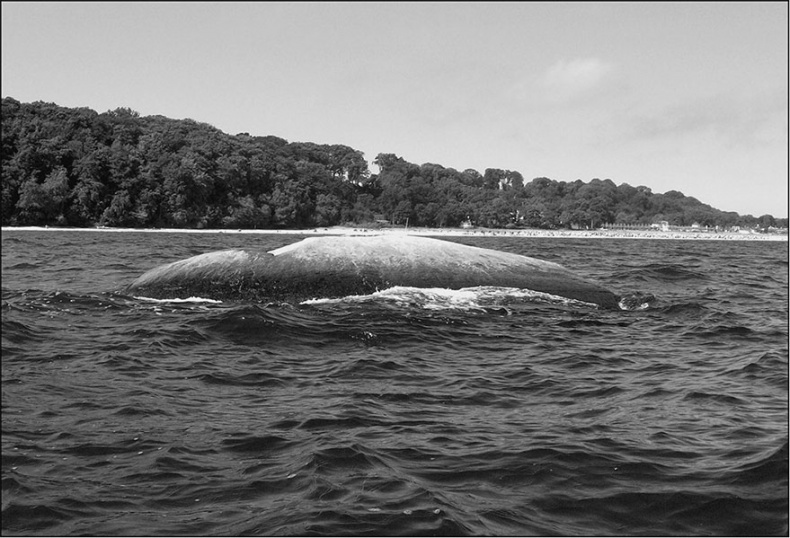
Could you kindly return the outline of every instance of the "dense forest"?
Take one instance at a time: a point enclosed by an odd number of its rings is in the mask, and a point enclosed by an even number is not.
[[[527,183],[519,172],[488,167],[482,174],[472,169],[460,171],[431,163],[416,165],[393,154],[381,153],[374,160],[379,174],[372,174],[362,152],[346,146],[287,141],[275,136],[228,135],[205,123],[154,116],[143,117],[126,107],[100,114],[88,108],[64,108],[51,103],[21,103],[12,98],[2,98],[2,225],[19,225],[211,228],[298,228],[385,223],[411,226],[456,227],[464,223],[485,227],[596,228],[606,225],[648,225],[662,221],[678,226],[787,227],[787,218],[741,216],[734,212],[723,212],[674,190],[660,195],[643,186],[616,185],[610,179],[567,182],[538,177]]]

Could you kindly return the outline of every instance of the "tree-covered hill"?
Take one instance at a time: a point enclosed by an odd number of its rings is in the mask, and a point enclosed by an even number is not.
[[[362,152],[346,146],[287,141],[275,136],[228,135],[205,123],[154,116],[143,117],[126,107],[100,114],[87,108],[67,108],[44,102],[23,104],[10,97],[2,99],[2,225],[30,225],[211,228],[299,228],[345,224],[366,224],[378,220],[415,226],[456,227],[467,220],[476,225],[492,227],[594,227],[614,223],[634,225],[666,221],[674,225],[757,226],[787,226],[787,218],[776,221],[770,214],[755,218],[718,210],[680,192],[654,193],[645,186],[616,185],[610,180],[563,182],[539,177],[526,184],[520,172],[490,168],[481,173],[471,169],[459,171],[436,164],[412,164],[393,154],[380,153],[374,161],[380,173],[371,175]]]

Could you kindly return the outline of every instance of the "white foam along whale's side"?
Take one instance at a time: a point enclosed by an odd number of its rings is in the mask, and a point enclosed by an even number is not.
[[[271,251],[229,250],[207,253],[158,267],[142,275],[126,288],[126,293],[164,299],[196,296],[222,300],[299,301],[316,298],[331,298],[372,293],[395,286],[457,289],[480,286],[494,286],[524,288],[591,303],[608,308],[617,308],[618,297],[603,287],[583,279],[558,264],[511,253],[464,245],[448,241],[408,235],[382,235],[378,236],[313,237]]]

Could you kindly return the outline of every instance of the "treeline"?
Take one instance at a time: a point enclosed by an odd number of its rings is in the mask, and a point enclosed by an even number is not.
[[[367,225],[384,222],[398,225],[456,227],[466,222],[485,227],[599,227],[605,224],[648,224],[663,221],[682,226],[696,223],[709,226],[787,227],[787,219],[722,212],[674,190],[660,195],[647,188],[601,180],[566,182],[538,178],[526,183],[520,172],[490,168],[481,173],[471,169],[459,171],[436,164],[412,164],[393,154],[379,154],[374,161],[380,172],[372,175],[362,152],[346,146],[287,141],[275,136],[228,135],[205,123],[154,116],[143,117],[126,107],[100,114],[88,108],[71,109],[44,102],[25,104],[8,97],[2,99],[2,225],[218,228],[303,228],[346,224]]]

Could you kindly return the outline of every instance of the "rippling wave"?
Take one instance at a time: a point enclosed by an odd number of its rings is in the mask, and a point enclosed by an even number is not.
[[[625,310],[615,311],[526,290],[479,288],[460,290],[394,288],[369,295],[294,304],[224,303],[204,300],[158,301],[113,293],[123,283],[160,262],[164,250],[175,258],[244,244],[254,239],[170,234],[52,234],[26,233],[3,237],[2,360],[2,530],[9,535],[788,535],[788,413],[787,250],[776,244],[657,241],[462,239],[466,243],[518,252],[562,263],[632,300]],[[295,239],[261,236],[262,248],[275,248]]]

